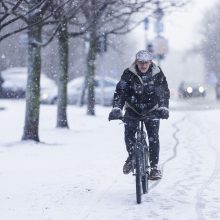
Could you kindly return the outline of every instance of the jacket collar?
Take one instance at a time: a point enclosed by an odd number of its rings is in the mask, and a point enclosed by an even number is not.
[[[137,72],[136,68],[134,67],[136,66],[135,62],[133,63],[132,64],[129,68],[129,70],[137,76],[142,84],[143,84],[143,80],[142,79]],[[154,63],[152,61],[152,68],[151,66],[152,72],[152,76],[153,76],[159,73],[160,72],[160,68]]]

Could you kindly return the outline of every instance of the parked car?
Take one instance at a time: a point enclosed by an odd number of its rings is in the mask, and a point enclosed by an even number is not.
[[[26,89],[27,79],[28,72],[27,67],[12,67],[14,68],[9,68],[1,72],[2,79],[3,79],[1,95],[2,98],[24,98],[25,96]],[[43,74],[42,72],[40,81],[41,91],[51,88],[55,88],[56,86],[55,82],[51,79],[47,77],[44,73]]]
[[[57,102],[57,98],[58,88],[56,87],[52,88],[54,87],[49,87],[51,88],[46,88],[41,90],[40,102],[43,104],[56,104]]]
[[[105,77],[95,76],[95,98],[96,104],[102,104],[107,106],[111,105],[113,100],[113,96],[117,82],[118,81],[110,77]],[[83,77],[79,77],[70,81],[68,84],[67,90],[68,96],[68,103],[71,104],[76,105],[80,104],[84,86],[85,86],[85,78]],[[55,90],[46,90],[42,93],[41,98],[41,102],[44,103],[48,104],[52,104],[56,103],[57,99],[57,91]],[[84,101],[86,104],[87,100],[87,90],[85,90],[85,96]]]
[[[200,83],[190,82],[181,82],[181,83],[178,90],[179,96],[180,98],[184,98],[201,97],[205,97],[206,95],[206,90],[204,86]]]

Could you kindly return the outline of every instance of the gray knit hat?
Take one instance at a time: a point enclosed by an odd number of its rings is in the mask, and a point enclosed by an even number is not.
[[[151,53],[146,50],[141,50],[137,52],[136,56],[136,60],[140,61],[145,62],[151,61],[153,58],[153,57],[152,53]]]

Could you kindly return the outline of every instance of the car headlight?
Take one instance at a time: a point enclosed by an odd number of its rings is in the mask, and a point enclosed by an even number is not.
[[[49,97],[47,93],[43,93],[45,94],[42,94],[42,99],[47,99]]]
[[[192,93],[193,92],[193,88],[191,87],[187,87],[187,91],[188,93]]]
[[[202,93],[205,91],[204,87],[200,86],[199,88],[199,92]]]

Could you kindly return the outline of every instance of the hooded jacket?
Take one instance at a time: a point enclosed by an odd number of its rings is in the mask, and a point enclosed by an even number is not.
[[[146,73],[140,73],[135,63],[130,66],[132,67],[126,69],[123,73],[119,82],[117,83],[113,101],[113,107],[118,107],[123,110],[124,105],[126,108],[131,110],[137,114],[137,115],[144,116],[150,112],[157,109],[157,108],[162,107],[169,108],[169,103],[170,93],[165,75],[160,68],[155,64],[153,62]]]

